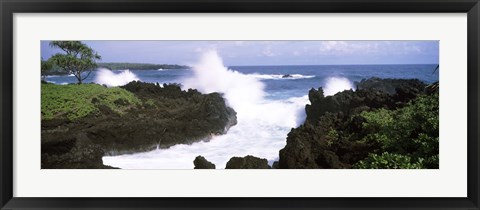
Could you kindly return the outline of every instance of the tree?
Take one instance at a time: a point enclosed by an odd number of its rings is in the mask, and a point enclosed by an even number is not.
[[[46,75],[48,72],[49,71],[53,68],[53,64],[51,59],[46,60],[46,62],[42,57],[41,59],[41,80],[44,81],[45,81],[46,77]]]
[[[101,56],[96,53],[93,49],[89,47],[85,44],[79,41],[50,41],[50,46],[54,48],[59,48],[67,54],[58,53],[51,57],[53,63],[58,66],[69,74],[73,74],[77,78],[78,84],[82,84],[82,81],[88,78],[93,70],[97,67],[96,60],[100,60]]]

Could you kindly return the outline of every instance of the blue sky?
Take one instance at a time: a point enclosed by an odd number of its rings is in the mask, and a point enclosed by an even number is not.
[[[329,65],[372,64],[439,64],[439,41],[433,41],[81,41],[96,50],[102,57],[101,62],[120,62],[166,64],[179,64],[188,65],[196,62],[202,52],[216,49],[226,65],[232,66],[237,65]],[[41,55],[45,60],[60,50],[49,47],[49,41],[41,41]]]

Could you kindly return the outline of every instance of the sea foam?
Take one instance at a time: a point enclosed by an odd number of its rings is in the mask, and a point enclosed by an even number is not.
[[[215,164],[217,169],[225,167],[228,160],[232,157],[241,157],[249,155],[267,159],[270,165],[278,159],[279,151],[285,146],[287,135],[291,129],[303,123],[305,119],[305,105],[309,103],[307,94],[301,97],[292,97],[281,100],[270,100],[265,97],[264,84],[261,79],[229,69],[223,63],[216,51],[204,53],[200,60],[192,69],[193,75],[181,80],[184,89],[193,88],[203,93],[219,92],[223,94],[227,104],[237,111],[237,125],[231,127],[225,135],[215,136],[208,141],[197,142],[190,145],[176,145],[166,149],[159,149],[148,152],[117,156],[107,156],[103,157],[104,164],[125,169],[194,169],[193,161],[197,155],[201,155]],[[333,79],[327,85],[331,91],[347,88],[345,81],[341,78],[337,80]]]
[[[109,87],[117,86],[121,86],[126,84],[132,81],[138,81],[140,80],[134,73],[129,70],[122,70],[118,72],[120,73],[115,73],[112,71],[104,68],[100,68],[96,71],[96,75],[94,79],[94,82],[98,84],[105,85]]]
[[[290,130],[304,122],[305,118],[304,108],[308,101],[308,96],[294,97],[284,100],[269,100],[265,99],[264,85],[260,79],[226,68],[221,59],[215,51],[204,53],[197,65],[193,65],[192,71],[193,75],[182,80],[183,89],[194,88],[203,93],[219,92],[223,94],[227,104],[237,111],[237,125],[233,126],[225,135],[215,136],[207,142],[199,142],[189,145],[176,145],[167,149],[160,149],[149,152],[103,158],[104,164],[122,168],[135,169],[194,169],[193,161],[199,154],[215,164],[218,168],[224,168],[228,160],[233,156],[242,157],[248,155],[252,155],[262,158],[266,158],[271,164],[278,159],[278,151],[286,145],[286,136]]]
[[[325,86],[323,87],[324,93],[325,96],[329,96],[345,90],[355,90],[354,83],[347,78],[343,77],[328,77],[325,82]]]

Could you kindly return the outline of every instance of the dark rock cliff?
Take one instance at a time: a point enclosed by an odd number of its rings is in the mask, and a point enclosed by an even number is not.
[[[306,105],[306,111],[307,117],[305,123],[299,127],[292,129],[287,138],[287,144],[279,153],[278,168],[351,168],[353,164],[365,158],[371,152],[379,149],[377,145],[359,140],[366,135],[366,131],[361,127],[366,120],[358,115],[364,111],[376,110],[381,108],[390,110],[402,107],[408,102],[415,98],[420,94],[425,93],[426,84],[418,80],[386,79],[373,78],[357,83],[357,91],[348,90],[338,93],[332,96],[325,97],[322,88],[309,90],[309,99],[312,105]]]

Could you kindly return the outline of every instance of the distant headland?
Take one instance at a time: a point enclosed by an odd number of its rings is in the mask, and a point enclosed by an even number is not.
[[[141,63],[137,63],[117,62],[101,62],[97,63],[97,68],[105,68],[111,70],[127,70],[125,69],[134,70],[173,70],[186,69],[190,69],[191,67],[183,65],[171,64],[163,64]],[[45,74],[48,75],[66,75],[67,73],[59,67],[55,65],[54,65],[51,70],[50,70]]]
[[[173,64],[161,64],[141,63],[125,63],[109,62],[105,62],[103,63],[98,63],[98,67],[101,68],[106,68],[112,70],[123,70],[127,69],[134,70],[149,70],[168,69],[190,69],[190,67],[189,66]]]

